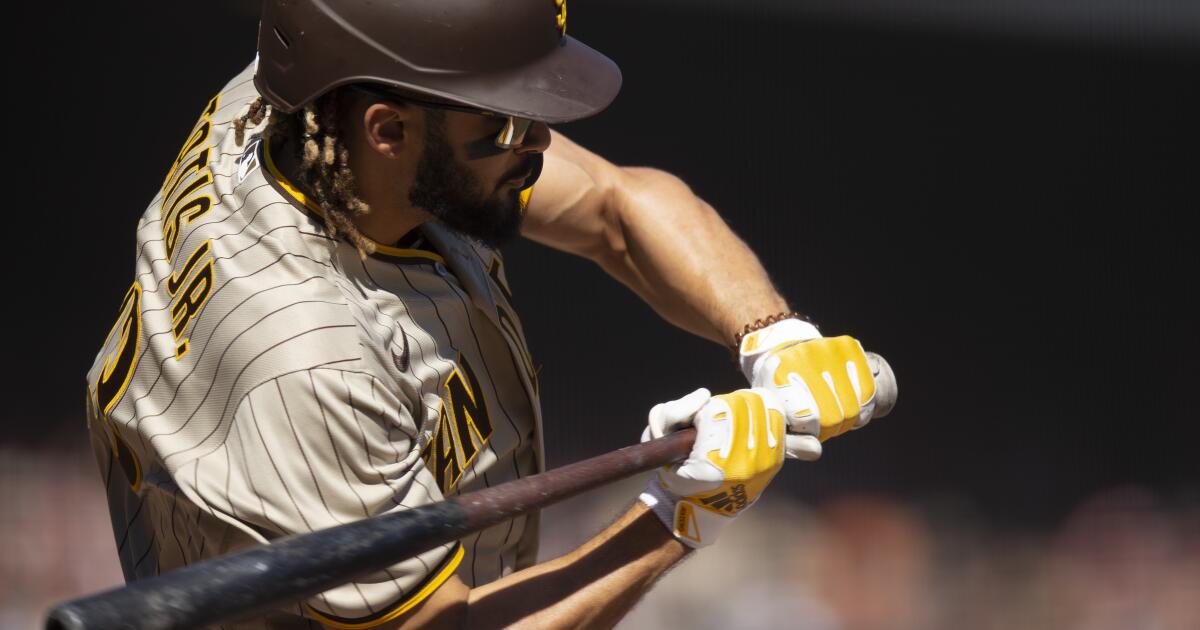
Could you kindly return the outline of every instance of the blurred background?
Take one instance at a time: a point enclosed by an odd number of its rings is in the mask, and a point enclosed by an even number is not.
[[[606,113],[559,129],[618,164],[657,166],[682,176],[754,248],[794,306],[811,314],[827,334],[852,334],[891,361],[902,389],[894,415],[828,445],[820,463],[789,463],[762,501],[718,545],[672,572],[621,627],[877,629],[956,628],[1200,628],[1200,431],[1188,368],[1198,355],[1194,299],[1198,256],[1188,218],[1200,211],[1200,4],[1192,0],[573,0],[569,32],[614,58],[625,72],[624,92]],[[21,4],[12,9],[25,39],[9,39],[8,284],[11,314],[0,455],[0,628],[34,628],[52,602],[118,584],[121,578],[96,466],[85,446],[83,376],[113,319],[132,271],[135,224],[204,103],[254,55],[258,2]],[[742,385],[725,350],[674,329],[592,265],[528,242],[508,249],[509,275],[541,373],[548,459],[553,467],[635,442],[649,406],[704,385],[718,391]],[[645,484],[639,478],[546,511],[542,557],[569,551],[616,516]]]

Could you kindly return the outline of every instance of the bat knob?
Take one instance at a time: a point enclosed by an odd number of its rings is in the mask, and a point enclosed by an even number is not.
[[[872,418],[880,418],[886,416],[894,409],[898,395],[898,387],[894,373],[887,361],[881,356],[872,352],[865,352],[869,368],[874,378],[876,391],[875,398],[875,407],[871,415]]]

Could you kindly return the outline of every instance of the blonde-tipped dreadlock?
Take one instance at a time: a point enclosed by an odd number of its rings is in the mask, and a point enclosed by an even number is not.
[[[356,183],[349,162],[349,151],[338,133],[340,91],[336,90],[324,95],[292,114],[281,114],[271,110],[268,117],[269,106],[260,98],[251,103],[248,112],[234,121],[235,139],[240,146],[243,142],[247,125],[258,125],[267,117],[267,126],[262,135],[263,141],[269,142],[273,137],[288,137],[298,149],[300,165],[299,183],[320,208],[325,220],[326,228],[331,236],[344,235],[364,258],[375,251],[375,244],[360,232],[354,223],[354,217],[369,212],[369,206],[358,196]]]

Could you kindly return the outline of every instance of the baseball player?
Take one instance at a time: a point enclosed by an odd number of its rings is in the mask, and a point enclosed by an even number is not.
[[[136,269],[113,326],[88,375],[88,422],[110,502],[113,527],[126,580],[135,580],[253,545],[430,502],[537,473],[544,468],[537,378],[497,247],[517,234],[593,260],[642,297],[669,322],[734,349],[751,388],[714,397],[704,388],[651,410],[644,440],[693,424],[700,430],[691,459],[661,472],[625,515],[573,554],[536,565],[537,516],[520,517],[244,625],[274,628],[612,626],[665,570],[694,549],[707,545],[763,491],[786,457],[815,460],[824,440],[866,423],[874,405],[874,384],[860,344],[850,337],[826,338],[785,304],[747,247],[679,179],[657,170],[618,168],[546,126],[596,114],[614,99],[622,78],[613,62],[566,34],[566,0],[360,2],[268,0],[263,6],[258,58],[207,101],[138,225]]]

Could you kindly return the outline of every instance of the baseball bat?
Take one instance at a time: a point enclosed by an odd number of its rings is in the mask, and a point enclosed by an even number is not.
[[[695,429],[689,428],[652,441],[638,444],[525,478],[454,497],[438,503],[387,514],[310,533],[278,539],[266,545],[198,563],[91,596],[67,602],[51,610],[45,627],[50,630],[115,629],[159,630],[202,627],[287,607],[295,602],[372,573],[433,548],[605,484],[687,458],[695,437]],[[875,418],[889,413],[897,396],[894,376],[883,358],[868,352],[877,392]]]

